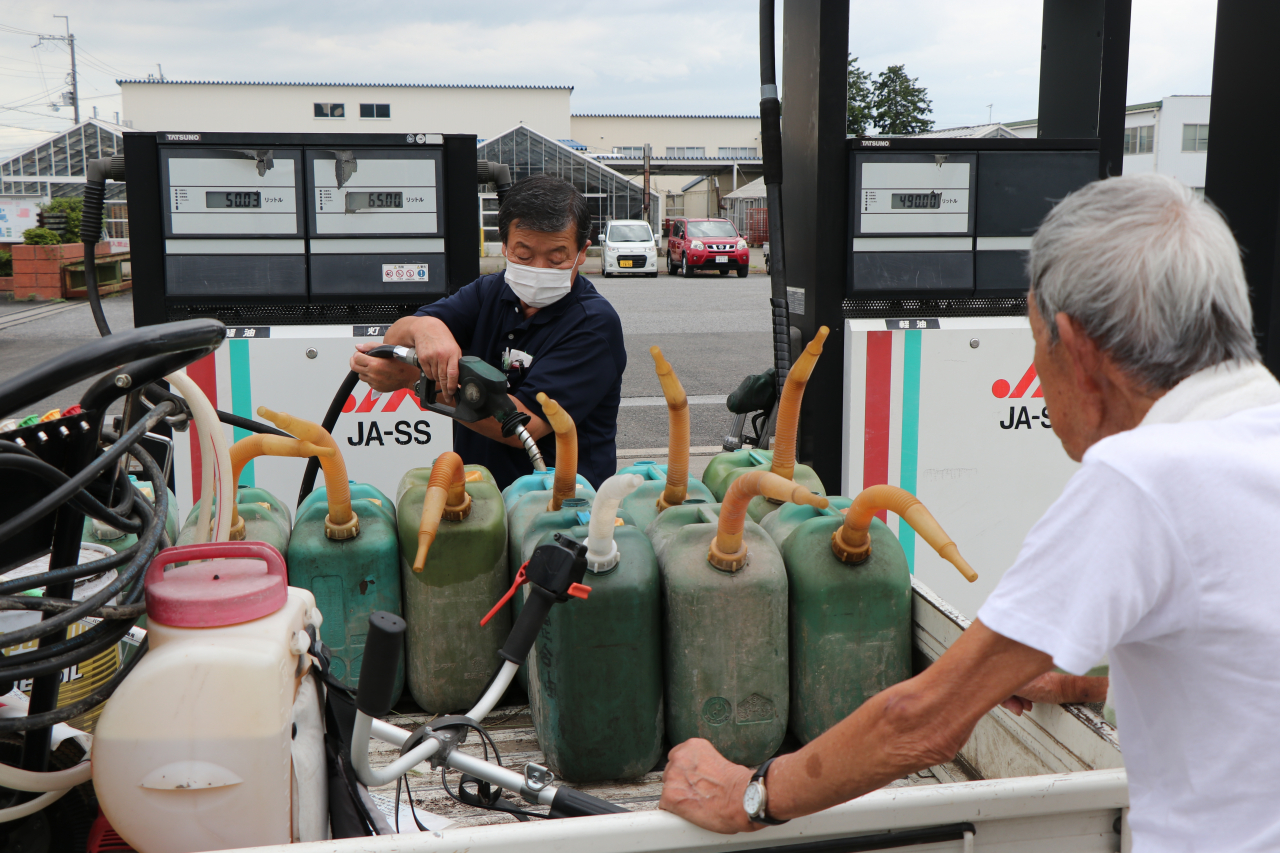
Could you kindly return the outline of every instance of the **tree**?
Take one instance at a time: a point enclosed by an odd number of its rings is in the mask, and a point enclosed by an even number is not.
[[[66,216],[65,227],[61,229],[62,243],[76,243],[81,242],[80,227],[83,209],[83,198],[72,196],[55,198],[45,205],[41,205],[41,210],[46,214],[62,214]]]
[[[848,61],[847,122],[846,133],[855,136],[864,136],[873,121],[871,73],[861,69],[856,65],[858,58],[850,54]]]
[[[932,129],[935,122],[925,117],[933,111],[925,88],[916,85],[916,78],[910,78],[906,73],[903,65],[894,65],[883,71],[873,85],[873,97],[870,105],[874,113],[873,121],[885,134],[908,134],[924,132]]]

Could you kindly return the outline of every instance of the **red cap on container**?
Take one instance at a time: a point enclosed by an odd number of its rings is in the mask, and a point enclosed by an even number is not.
[[[202,628],[217,627],[243,623],[269,615],[283,607],[287,599],[287,584],[284,560],[278,551],[268,543],[240,541],[179,546],[162,550],[149,566],[144,583],[148,619],[173,627]],[[186,566],[164,571],[164,567],[177,562],[189,562]]]

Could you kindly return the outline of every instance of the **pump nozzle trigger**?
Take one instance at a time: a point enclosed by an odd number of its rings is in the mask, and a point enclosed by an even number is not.
[[[505,606],[514,596],[519,587],[528,581],[525,570],[528,565],[527,560],[520,568],[511,587],[481,620],[479,625],[483,626]]]

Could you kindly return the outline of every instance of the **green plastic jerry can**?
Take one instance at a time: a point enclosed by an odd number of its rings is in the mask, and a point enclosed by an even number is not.
[[[665,717],[669,742],[677,744],[694,737],[707,738],[729,761],[755,767],[777,752],[785,735],[789,715],[787,577],[780,552],[760,526],[748,520],[742,535],[751,559],[737,572],[725,572],[708,562],[708,549],[716,535],[719,504],[683,505],[665,510],[646,530],[657,554],[663,584],[664,628]]]
[[[665,482],[667,466],[658,464],[655,460],[639,460],[618,470],[616,474],[635,474],[647,480],[656,480]]]
[[[861,564],[843,564],[832,551],[832,535],[844,522],[838,510],[814,511],[785,536],[781,549],[789,580],[791,679],[791,732],[804,743],[811,741],[856,710],[871,696],[911,676],[911,577],[902,547],[885,523],[876,518],[871,521],[871,555]],[[812,509],[792,505],[775,512],[766,522],[793,509]],[[780,534],[785,525],[776,520],[768,528]]]
[[[359,532],[353,539],[328,539],[324,528],[328,509],[325,487],[316,488],[300,505],[287,552],[289,585],[310,590],[324,619],[319,635],[332,652],[332,674],[350,687],[356,688],[370,613],[381,610],[402,615],[399,545],[394,505],[382,492],[367,484],[351,483],[351,507],[359,521]],[[403,661],[397,671],[394,695],[398,698],[403,687]]]
[[[402,477],[397,486],[395,501],[398,508],[406,490],[420,485],[425,489],[429,481],[432,470],[431,466],[409,469]],[[479,465],[465,465],[464,469],[468,482],[487,482],[497,489],[497,484],[491,473],[486,467]]]
[[[614,567],[588,573],[582,582],[592,589],[587,599],[552,608],[528,660],[528,689],[531,711],[539,743],[552,770],[564,779],[581,782],[639,778],[654,768],[662,757],[664,731],[660,585],[656,558],[645,534],[631,525],[613,528],[619,559]],[[576,526],[563,531],[579,542],[586,542],[588,527]],[[552,541],[553,531],[542,534],[539,544]]]
[[[418,548],[418,531],[431,468],[411,469],[399,482],[396,514],[400,547],[400,568],[404,597],[404,617],[408,625],[406,678],[413,700],[428,713],[466,712],[481,695],[498,661],[497,654],[510,629],[509,614],[505,609],[481,627],[480,620],[508,589],[506,520],[502,499],[493,477],[484,466],[466,465],[463,471],[480,475],[469,479],[465,488],[471,498],[470,513],[459,522],[442,519],[422,572],[414,572],[411,567]]]
[[[787,539],[799,526],[812,519],[822,517],[844,518],[841,512],[852,504],[852,499],[841,496],[828,497],[829,505],[826,509],[819,509],[811,506],[791,503],[784,504],[775,511],[765,516],[759,523],[781,550]]]
[[[575,505],[573,512],[548,518],[543,518],[553,494],[554,468],[547,471],[525,475],[517,479],[502,492],[507,518],[510,577],[514,579],[515,573],[532,552],[545,529],[564,530],[577,524],[577,512],[588,512],[595,495],[595,489],[579,474],[576,479],[577,499],[586,503]]]
[[[237,511],[245,526],[244,541],[260,541],[271,545],[283,555],[287,555],[292,523],[291,515],[287,505],[265,490],[254,487],[240,487],[237,491]],[[177,545],[195,544],[201,502],[197,502],[188,516],[178,537]]]
[[[647,461],[619,470],[619,474],[634,473],[644,477],[645,481],[633,492],[624,498],[621,507],[640,529],[647,529],[649,525],[658,514],[657,501],[663,494],[666,487],[666,466]],[[686,499],[711,503],[718,502],[700,479],[690,477],[687,484]]]
[[[83,524],[81,541],[94,543],[110,548],[118,553],[129,548],[137,542],[136,534],[124,532],[92,518],[86,517]],[[176,495],[170,490],[166,490],[168,499],[168,510],[165,522],[165,530],[170,543],[176,543],[179,535],[179,519]],[[129,475],[129,479],[154,506],[154,492],[151,482],[138,480],[135,475]]]
[[[711,492],[717,501],[722,501],[733,481],[748,470],[763,469],[767,470],[772,466],[773,450],[743,449],[721,453],[712,458],[702,476],[702,481]],[[815,494],[826,495],[825,487],[811,467],[797,463],[792,478],[795,482],[805,486]],[[766,515],[774,511],[779,505],[759,496],[752,500],[748,507],[748,516],[757,523]]]

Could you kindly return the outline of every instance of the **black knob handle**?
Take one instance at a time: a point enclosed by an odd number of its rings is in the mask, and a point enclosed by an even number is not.
[[[379,717],[388,713],[391,709],[394,698],[393,692],[397,670],[399,666],[406,624],[403,618],[384,611],[376,611],[369,616],[369,629],[365,644],[356,697],[356,705],[359,710],[373,717]]]

